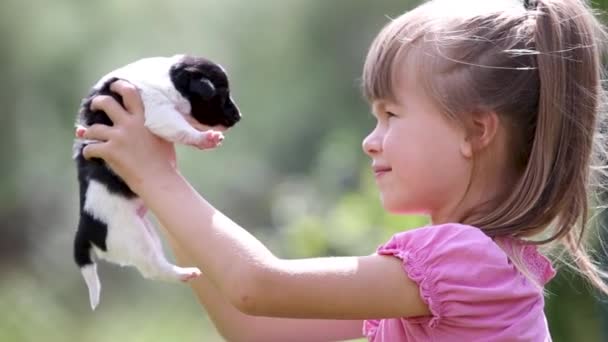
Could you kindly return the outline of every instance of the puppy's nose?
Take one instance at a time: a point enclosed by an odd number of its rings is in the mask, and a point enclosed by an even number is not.
[[[232,121],[235,123],[241,120],[242,117],[240,111],[237,109],[233,108],[232,110],[231,117]]]
[[[224,112],[229,119],[229,120],[234,122],[234,123],[238,122],[241,118],[241,113],[239,109],[236,105],[232,100],[233,99],[229,98],[225,101],[224,106]]]
[[[236,108],[233,107],[232,110],[232,117],[236,119],[236,120],[240,120],[242,116],[240,111]]]

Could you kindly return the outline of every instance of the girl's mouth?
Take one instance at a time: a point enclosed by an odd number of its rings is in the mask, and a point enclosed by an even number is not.
[[[380,177],[384,175],[392,170],[390,167],[384,166],[373,166],[372,169],[373,167],[374,174],[376,178]]]

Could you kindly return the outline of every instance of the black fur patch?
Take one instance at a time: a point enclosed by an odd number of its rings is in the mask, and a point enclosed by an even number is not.
[[[91,259],[91,249],[94,245],[104,251],[107,250],[106,242],[107,232],[107,225],[91,216],[90,214],[83,212],[80,219],[78,228],[74,242],[74,258],[77,265],[81,267],[91,264],[95,261]]]
[[[78,153],[76,160],[80,187],[81,210],[88,183],[92,180],[96,181],[107,186],[109,191],[113,193],[119,194],[127,198],[134,198],[136,195],[121,178],[114,174],[104,161],[98,158],[87,160],[83,157],[82,152],[83,146]],[[124,106],[124,104],[121,96],[111,91],[109,86],[118,78],[111,78],[106,82],[102,88],[97,91],[93,91],[86,99],[83,104],[80,114],[87,126],[95,124],[101,124],[113,126],[112,122],[105,112],[99,110],[95,111],[91,110],[91,102],[94,97],[98,95],[107,95],[111,96]]]
[[[117,194],[127,198],[133,198],[137,196],[121,178],[116,175],[107,165],[102,159],[96,158],[86,160],[81,152],[86,145],[82,145],[76,157],[76,162],[78,174],[79,190],[80,218],[76,235],[74,242],[74,257],[76,264],[80,267],[91,264],[94,262],[91,258],[91,248],[93,244],[105,251],[106,247],[107,225],[93,217],[84,210],[85,199],[89,184],[93,180],[105,185],[109,192]],[[100,90],[91,92],[87,97],[83,103],[79,114],[84,119],[84,123],[88,126],[95,124],[104,124],[112,127],[112,122],[104,111],[91,111],[91,102],[94,97],[98,95],[110,95],[122,105],[124,105],[121,96],[111,91],[110,84],[118,79],[112,78]]]
[[[237,123],[241,117],[239,109],[231,99],[228,78],[224,71],[216,64],[203,58],[195,57],[186,57],[179,63],[173,66],[170,71],[170,76],[177,90],[186,98],[190,101],[192,107],[191,114],[196,120],[203,124],[210,126],[221,125],[227,127],[231,127]],[[208,88],[192,87],[197,82],[204,82],[209,80],[215,89],[209,98]]]

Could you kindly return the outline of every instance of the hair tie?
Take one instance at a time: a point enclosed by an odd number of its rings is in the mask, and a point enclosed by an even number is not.
[[[526,10],[536,10],[538,5],[538,1],[536,0],[524,0],[523,3]]]

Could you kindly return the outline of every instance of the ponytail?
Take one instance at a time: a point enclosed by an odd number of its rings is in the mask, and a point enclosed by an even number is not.
[[[575,0],[537,0],[535,41],[540,85],[537,122],[528,164],[522,179],[522,189],[528,189],[536,202],[525,215],[524,222],[532,223],[531,227],[544,227],[551,224],[554,229],[551,235],[539,243],[545,243],[557,240],[571,257],[580,272],[590,280],[593,285],[608,293],[608,288],[602,279],[605,274],[593,263],[585,248],[585,240],[589,217],[589,187],[591,179],[590,166],[593,162],[594,139],[600,119],[598,115],[603,94],[601,83],[601,26],[583,1]]]
[[[523,238],[538,237],[533,243],[558,245],[573,262],[573,268],[589,279],[592,284],[608,294],[608,287],[602,279],[608,277],[592,260],[587,251],[591,195],[595,192],[591,185],[593,180],[606,180],[606,167],[596,167],[600,161],[605,165],[606,157],[599,127],[603,124],[601,107],[605,96],[601,84],[602,71],[601,62],[605,34],[600,24],[583,0],[539,0],[526,2],[526,18],[521,22],[522,26],[528,25],[532,27],[529,41],[525,43],[535,57],[530,63],[531,75],[529,79],[530,84],[537,84],[535,109],[525,115],[511,115],[520,131],[514,131],[513,135],[521,135],[523,141],[520,145],[524,155],[517,158],[526,160],[519,180],[511,192],[492,212],[479,215],[468,223],[482,228],[491,237],[512,236]],[[527,105],[518,100],[523,108]]]

